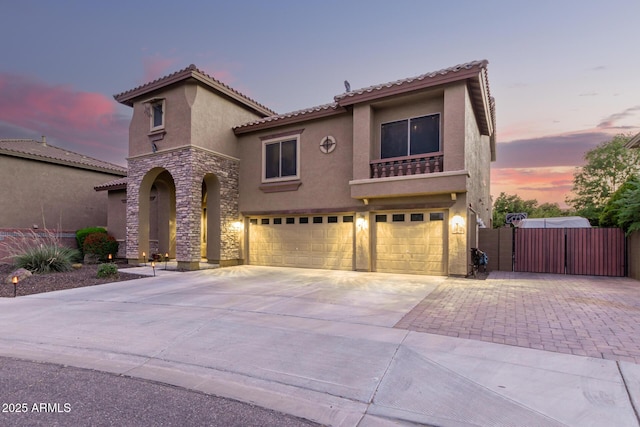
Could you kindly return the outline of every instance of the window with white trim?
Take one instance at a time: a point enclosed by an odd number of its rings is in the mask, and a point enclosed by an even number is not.
[[[262,178],[263,182],[279,181],[299,179],[299,135],[281,138],[268,140],[263,141],[262,160],[263,158],[262,169]]]
[[[157,130],[164,129],[165,111],[165,100],[158,100],[150,103],[150,130],[153,131]]]
[[[440,152],[440,113],[430,115],[385,123],[381,124],[381,146],[380,148],[381,158],[390,158]]]

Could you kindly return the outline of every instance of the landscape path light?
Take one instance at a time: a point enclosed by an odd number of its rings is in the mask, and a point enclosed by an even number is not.
[[[167,263],[169,255],[168,251],[166,254],[165,252],[165,271],[167,268]]]
[[[16,297],[17,289],[17,285],[19,281],[19,279],[17,275],[16,275],[12,277],[12,283],[14,286],[14,298]]]
[[[146,252],[143,251],[142,254],[144,266],[146,266]]]
[[[155,275],[155,261],[152,261],[151,264],[153,271],[153,275],[155,278],[156,273]]]

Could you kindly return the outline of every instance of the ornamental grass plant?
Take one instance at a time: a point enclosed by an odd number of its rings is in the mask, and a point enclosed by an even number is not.
[[[78,250],[63,245],[61,241],[60,236],[53,231],[49,230],[37,231],[31,230],[28,232],[17,231],[12,235],[7,237],[2,241],[2,245],[9,255],[8,257],[17,268],[24,268],[34,273],[66,272],[72,270],[72,264],[81,258]]]

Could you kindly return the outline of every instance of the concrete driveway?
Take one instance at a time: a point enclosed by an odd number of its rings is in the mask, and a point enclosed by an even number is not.
[[[10,299],[0,300],[0,355],[70,365],[152,380],[248,402],[324,424],[340,426],[381,426],[414,423],[448,426],[530,425],[534,426],[639,425],[634,406],[640,409],[640,365],[569,355],[430,334],[393,328],[403,317],[447,279],[435,277],[243,266],[216,270],[169,274],[151,278]]]

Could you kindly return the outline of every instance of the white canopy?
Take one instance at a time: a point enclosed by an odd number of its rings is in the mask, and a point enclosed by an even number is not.
[[[518,228],[592,228],[589,222],[586,218],[575,216],[570,216],[566,217],[542,218],[528,218],[521,221]]]

